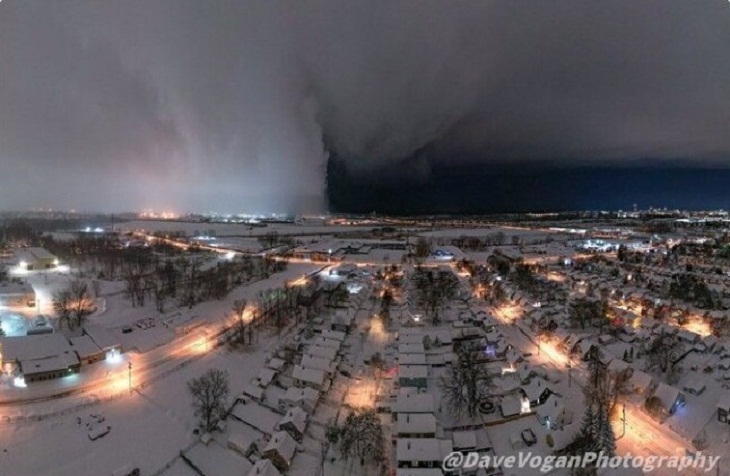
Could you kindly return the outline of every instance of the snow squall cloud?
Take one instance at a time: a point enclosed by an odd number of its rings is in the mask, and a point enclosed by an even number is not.
[[[530,1],[525,0],[465,1],[218,1],[172,0],[85,1],[7,0],[0,3],[0,209],[39,206],[115,210],[149,207],[202,211],[299,211],[325,208],[326,163],[331,153],[342,159],[353,174],[377,174],[418,153],[419,173],[427,175],[431,163],[545,158],[579,162],[641,158],[680,159],[711,165],[726,165],[730,156],[730,6],[726,2],[673,0],[586,2],[582,0]]]

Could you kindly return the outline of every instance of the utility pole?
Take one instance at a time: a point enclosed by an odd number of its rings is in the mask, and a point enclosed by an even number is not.
[[[569,389],[572,385],[572,367],[571,362],[568,362],[567,365],[568,374],[569,378]]]

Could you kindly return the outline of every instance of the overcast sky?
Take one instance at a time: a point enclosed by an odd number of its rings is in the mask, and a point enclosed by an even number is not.
[[[326,208],[326,163],[331,155],[342,161],[358,187],[357,177],[387,177],[390,185],[427,181],[438,168],[531,159],[586,166],[651,158],[658,167],[677,159],[694,166],[730,167],[730,3],[725,0],[598,0],[359,1],[87,0],[1,0],[0,5],[0,209],[43,207],[112,211],[151,208],[179,211],[300,211]]]

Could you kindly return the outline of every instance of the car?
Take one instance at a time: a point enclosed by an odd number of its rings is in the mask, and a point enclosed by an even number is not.
[[[531,446],[537,443],[537,439],[532,429],[529,428],[527,429],[522,430],[521,435],[522,439],[527,446]]]
[[[110,432],[111,427],[107,425],[108,426],[97,426],[89,430],[88,435],[89,439],[93,441],[98,439],[104,436]]]
[[[122,333],[126,334],[129,333],[133,332],[133,328],[130,326],[126,326],[122,327]]]

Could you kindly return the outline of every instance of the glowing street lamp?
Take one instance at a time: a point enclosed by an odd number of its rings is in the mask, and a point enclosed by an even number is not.
[[[132,393],[132,365],[131,360],[128,364],[128,373],[129,391],[130,396]]]

